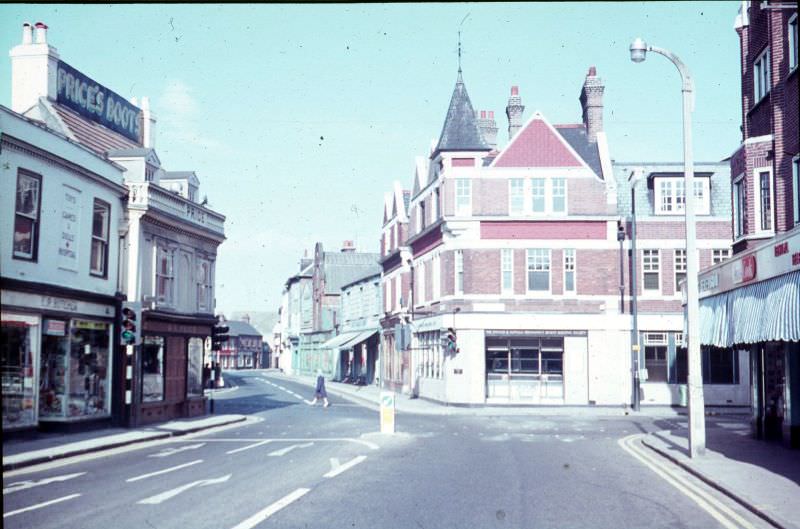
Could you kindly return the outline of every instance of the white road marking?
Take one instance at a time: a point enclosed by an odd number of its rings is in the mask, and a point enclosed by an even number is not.
[[[352,460],[334,469],[323,475],[323,477],[330,478],[334,477],[339,474],[364,461],[368,457],[363,455],[356,457]]]
[[[226,452],[226,454],[232,454],[250,449],[267,444],[271,442],[271,440],[264,440],[256,443],[252,444],[246,446],[231,450]]]
[[[645,434],[634,434],[618,440],[618,444],[627,452],[645,465],[696,503],[724,526],[729,529],[754,529],[754,527],[743,518],[718,500],[693,484],[673,474],[665,464],[657,461],[644,452],[644,449],[633,444]],[[723,512],[728,515],[729,519],[724,516]]]
[[[126,482],[133,482],[155,476],[163,474],[184,468],[203,462],[204,460],[200,459],[191,462],[179,465],[158,471],[150,473],[127,479]]]
[[[176,496],[192,488],[200,486],[206,486],[225,482],[233,475],[231,474],[219,478],[211,479],[199,480],[173,489],[137,502],[140,504],[159,504]]]
[[[311,490],[307,488],[298,488],[298,489],[282,498],[274,503],[238,524],[232,529],[251,529],[265,520],[269,517],[303,496]]]
[[[25,481],[12,483],[7,487],[3,489],[3,495],[32,488],[38,486],[45,485],[50,483],[66,481],[86,474],[86,472],[77,473],[46,478],[36,481]]]
[[[274,451],[268,454],[270,456],[282,456],[295,449],[300,448],[310,447],[315,443],[309,442],[304,444],[297,444],[289,446],[285,448]]]
[[[302,443],[303,442],[347,442],[359,444],[367,447],[373,450],[378,450],[379,446],[372,442],[363,439],[347,438],[269,438],[267,439],[263,438],[212,438],[194,439],[194,441],[202,440],[203,442],[214,443],[221,443],[230,442],[239,444],[245,442],[256,442],[264,440],[269,440],[273,441]],[[189,442],[188,440],[175,439],[169,441],[174,443]],[[424,436],[432,437],[433,433],[427,434],[423,434],[417,435],[417,437]],[[379,432],[374,432],[374,435],[379,435]]]
[[[72,499],[82,496],[80,493],[70,495],[27,507],[13,511],[8,512],[3,514],[3,519],[18,514],[25,512],[42,508],[51,505]]]
[[[159,452],[154,454],[149,455],[148,457],[166,457],[183,451],[195,449],[199,448],[205,445],[205,443],[198,443],[200,444],[188,445],[179,448],[175,447],[166,448]]]
[[[341,466],[341,464],[338,458],[330,458],[331,467],[331,471],[335,470]]]
[[[303,397],[300,395],[296,393],[292,393],[290,394],[297,398],[303,400]]]
[[[284,391],[287,391],[285,387],[278,385],[280,386],[276,386],[280,389]]]

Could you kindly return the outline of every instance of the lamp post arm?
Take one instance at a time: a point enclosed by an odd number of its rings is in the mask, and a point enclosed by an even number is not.
[[[670,60],[677,68],[681,77],[682,85],[682,91],[690,93],[690,108],[688,109],[689,113],[694,111],[694,81],[688,69],[678,56],[668,50],[655,46],[648,45],[647,50],[664,56]]]

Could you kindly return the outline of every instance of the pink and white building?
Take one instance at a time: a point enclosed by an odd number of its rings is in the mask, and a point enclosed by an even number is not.
[[[635,168],[647,175],[637,189],[639,324],[650,379],[644,386],[644,404],[679,404],[682,315],[678,285],[683,267],[683,190],[675,184],[678,164],[613,164],[603,128],[603,83],[591,67],[580,93],[582,123],[553,124],[538,110],[523,121],[524,108],[518,88],[513,86],[507,107],[509,142],[498,151],[493,111],[474,112],[460,70],[439,141],[427,157],[418,158],[408,204],[398,184],[386,202],[382,238],[385,315],[383,322],[383,384],[438,402],[463,405],[513,403],[581,405],[620,405],[632,402],[629,236],[620,245],[617,227],[628,230],[631,192],[627,176]],[[701,264],[711,265],[714,255],[728,256],[731,243],[728,164],[698,164],[697,172],[706,177],[697,197],[707,206],[698,230]],[[747,405],[747,380],[733,379],[724,387],[706,392],[708,404]],[[457,351],[447,350],[449,334],[455,334]]]

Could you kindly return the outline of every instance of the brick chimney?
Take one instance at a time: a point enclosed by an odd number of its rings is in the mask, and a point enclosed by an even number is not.
[[[506,109],[506,113],[509,121],[508,129],[509,133],[509,140],[513,139],[513,138],[522,126],[522,115],[525,107],[522,104],[518,91],[518,86],[511,86],[511,92]]]
[[[479,119],[477,121],[478,127],[486,142],[492,149],[495,149],[497,144],[497,134],[498,130],[494,116],[494,112],[492,111],[481,110]]]
[[[9,53],[11,60],[11,110],[22,114],[38,103],[40,97],[46,97],[55,102],[57,95],[57,65],[59,57],[56,49],[47,43],[47,25],[41,22],[32,25],[27,22],[23,24],[21,43],[14,47]]]
[[[356,251],[353,240],[345,240],[342,244],[341,252],[344,253],[352,253]]]
[[[597,132],[603,131],[603,98],[604,86],[601,78],[597,77],[596,68],[592,65],[588,72],[581,92],[580,99],[582,110],[582,118],[586,129],[587,137],[590,142],[596,142],[596,138]]]

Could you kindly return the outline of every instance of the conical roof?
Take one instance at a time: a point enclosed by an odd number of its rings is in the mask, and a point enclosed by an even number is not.
[[[488,151],[492,149],[486,142],[478,127],[475,113],[462,78],[461,71],[459,70],[456,84],[452,95],[448,112],[437,147],[433,155],[441,151]]]

